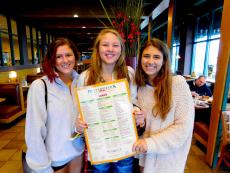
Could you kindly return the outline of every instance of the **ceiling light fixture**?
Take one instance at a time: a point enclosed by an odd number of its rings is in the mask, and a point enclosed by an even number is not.
[[[86,26],[82,26],[82,28],[86,28]]]

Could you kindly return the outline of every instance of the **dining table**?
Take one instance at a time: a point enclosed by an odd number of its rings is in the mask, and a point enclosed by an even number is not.
[[[195,122],[197,121],[201,121],[206,123],[209,124],[210,120],[211,110],[212,102],[212,98],[197,97],[199,98],[194,98],[195,114]]]

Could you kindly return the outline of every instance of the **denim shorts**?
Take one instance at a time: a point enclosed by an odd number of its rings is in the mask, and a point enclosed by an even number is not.
[[[133,173],[134,159],[133,157],[129,157],[131,158],[127,158],[116,162],[105,163],[103,164],[93,165],[94,171],[94,173]]]

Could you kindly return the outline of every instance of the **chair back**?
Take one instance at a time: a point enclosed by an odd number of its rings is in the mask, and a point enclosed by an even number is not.
[[[221,120],[222,118],[222,123],[223,139],[223,143],[224,145],[229,144],[230,144],[230,111],[222,111]]]

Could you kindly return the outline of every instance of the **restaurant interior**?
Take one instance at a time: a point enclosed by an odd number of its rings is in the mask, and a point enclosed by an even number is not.
[[[167,43],[171,53],[171,70],[176,75],[183,75],[187,81],[193,80],[202,75],[206,76],[206,83],[212,93],[212,97],[202,97],[195,101],[195,117],[192,144],[184,173],[193,173],[230,172],[230,67],[229,63],[230,55],[230,23],[228,18],[230,14],[230,0],[224,0],[143,0],[142,9],[137,29],[138,32],[136,50],[139,50],[142,44],[149,39],[158,38]],[[1,0],[0,5],[0,173],[19,173],[23,172],[21,160],[21,154],[22,150],[26,151],[24,132],[26,115],[27,92],[31,83],[44,75],[41,65],[49,45],[55,38],[66,37],[74,42],[80,53],[80,60],[75,64],[75,69],[79,74],[90,66],[93,43],[100,30],[107,27],[112,27],[109,19],[113,20],[117,17],[113,9],[123,6],[119,3],[127,1],[95,0],[48,0]],[[128,64],[135,69],[139,51]]]

